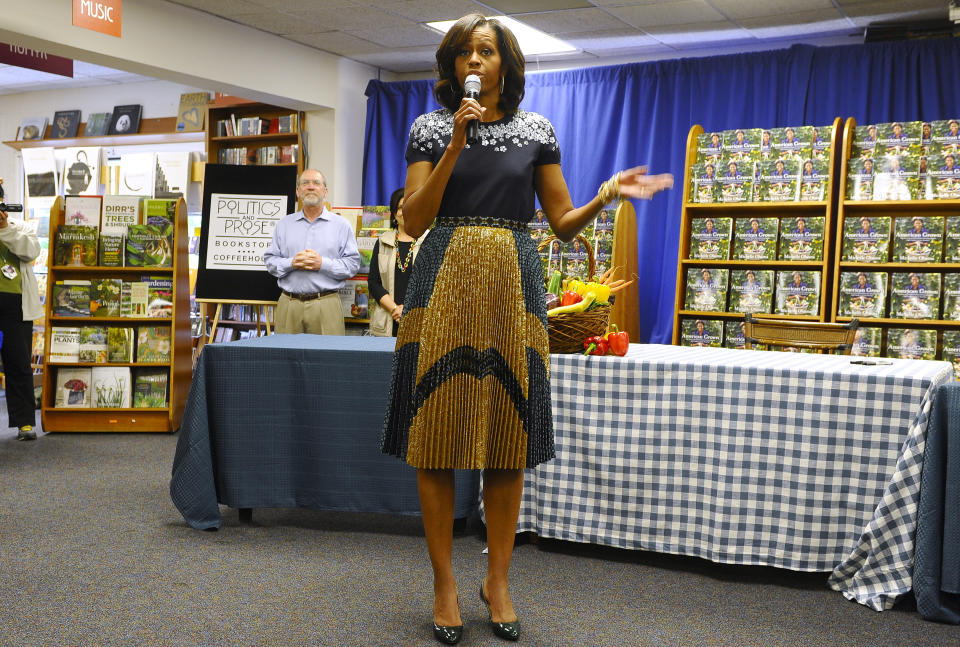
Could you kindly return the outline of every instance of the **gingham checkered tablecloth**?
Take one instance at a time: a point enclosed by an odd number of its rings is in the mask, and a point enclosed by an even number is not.
[[[802,571],[833,571],[829,584],[847,597],[879,610],[892,606],[898,596],[910,590],[916,516],[928,414],[935,388],[952,376],[947,362],[893,360],[887,365],[855,365],[850,357],[655,345],[632,345],[626,358],[552,355],[551,371],[557,458],[527,473],[518,529],[550,538],[702,557],[716,562],[767,565]]]

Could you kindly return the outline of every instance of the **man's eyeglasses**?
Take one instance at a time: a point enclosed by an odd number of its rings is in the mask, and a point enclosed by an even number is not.
[[[308,180],[301,180],[300,185],[303,186],[311,186],[309,185],[324,187],[325,189],[325,185],[322,181]]]

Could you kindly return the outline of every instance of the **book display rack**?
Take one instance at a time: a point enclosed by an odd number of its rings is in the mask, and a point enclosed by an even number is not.
[[[212,164],[273,165],[292,165],[296,167],[298,175],[305,169],[306,157],[303,141],[304,113],[277,106],[254,102],[241,102],[223,103],[215,101],[207,105],[207,124],[206,139],[207,161]]]

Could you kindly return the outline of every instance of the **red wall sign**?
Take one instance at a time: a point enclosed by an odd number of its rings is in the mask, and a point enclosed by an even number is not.
[[[121,37],[122,0],[73,0],[73,25],[100,32],[117,37]]]
[[[56,74],[68,77],[73,77],[73,59],[56,56],[37,50],[20,46],[0,43],[0,63]]]

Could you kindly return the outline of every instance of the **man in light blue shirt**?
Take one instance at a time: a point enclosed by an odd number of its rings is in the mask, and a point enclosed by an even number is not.
[[[308,168],[299,177],[296,191],[303,210],[287,215],[277,223],[270,248],[263,256],[267,270],[278,279],[278,284],[282,291],[275,313],[275,328],[277,333],[303,333],[343,335],[345,331],[343,313],[338,292],[346,280],[356,275],[360,265],[360,258],[353,230],[342,217],[327,210],[323,205],[328,189],[322,172]]]

